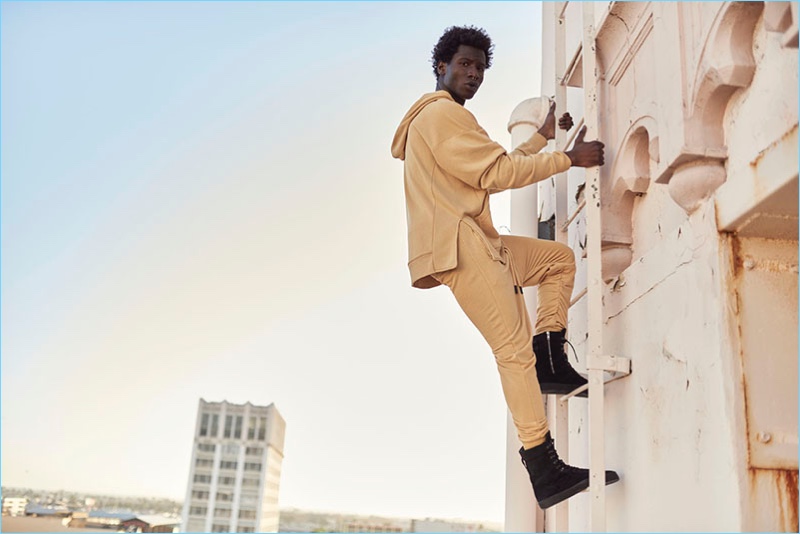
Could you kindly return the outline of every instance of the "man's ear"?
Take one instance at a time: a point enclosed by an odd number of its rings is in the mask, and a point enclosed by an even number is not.
[[[439,61],[437,67],[437,71],[440,77],[446,73],[446,63],[443,61]]]

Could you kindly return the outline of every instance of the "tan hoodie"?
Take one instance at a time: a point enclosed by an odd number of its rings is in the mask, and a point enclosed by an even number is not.
[[[392,156],[404,161],[405,192],[407,212],[409,259],[408,263],[413,287],[430,288],[440,284],[429,275],[457,267],[457,240],[460,221],[470,225],[486,238],[487,245],[499,250],[500,238],[492,222],[489,207],[489,193],[526,186],[568,169],[572,163],[564,152],[537,154],[548,142],[538,133],[510,153],[489,137],[469,111],[454,101],[446,90],[423,95],[408,111],[396,131],[392,145]]]

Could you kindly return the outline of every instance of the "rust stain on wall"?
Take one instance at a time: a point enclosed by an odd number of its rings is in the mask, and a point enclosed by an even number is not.
[[[800,522],[798,518],[798,470],[748,468],[750,486],[749,492],[753,500],[754,508],[762,510],[768,518],[772,513],[777,512],[778,522],[768,529],[772,530],[777,526],[782,532],[800,532]],[[772,491],[765,491],[771,486]],[[772,508],[773,512],[766,508]]]
[[[746,451],[746,464],[749,469],[752,464],[752,458],[751,443],[749,438],[750,428],[750,423],[747,392],[747,385],[744,373],[740,373],[741,377],[742,398],[743,402],[745,420],[744,437],[743,435]],[[741,327],[739,327],[740,332],[739,333],[741,337]],[[740,358],[743,356],[740,352]]]
[[[792,135],[797,133],[798,128],[798,124],[796,124],[777,139],[771,143],[766,147],[759,152],[756,156],[750,163],[751,167],[757,167],[766,154],[768,154],[771,150],[780,145],[788,138]]]
[[[741,241],[735,233],[725,233],[730,247],[730,266],[732,277],[729,290],[732,295],[733,312],[739,341],[743,338],[742,325],[740,319],[741,302],[740,287],[744,271],[744,260],[741,249]],[[746,466],[751,466],[751,450],[749,437],[750,427],[746,377],[744,371],[744,354],[740,343],[738,354],[740,367],[739,372],[742,402],[743,402],[745,425],[743,437],[746,449]],[[753,485],[751,468],[751,486]]]
[[[783,485],[784,491],[780,492],[786,496],[786,507],[788,512],[789,528],[792,532],[796,532],[800,531],[800,524],[798,524],[797,511],[798,490],[797,485],[797,471],[782,470],[779,483]]]
[[[744,260],[743,259],[741,251],[741,242],[737,235],[732,233],[728,233],[731,249],[732,269],[735,281],[739,283],[739,278],[741,277]]]
[[[780,510],[780,516],[782,525],[785,531],[797,532],[800,527],[798,524],[798,471],[788,470],[775,470],[778,498],[778,506]]]

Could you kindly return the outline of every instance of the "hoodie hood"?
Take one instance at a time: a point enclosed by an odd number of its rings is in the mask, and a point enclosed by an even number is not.
[[[406,150],[406,144],[409,128],[411,123],[426,105],[441,99],[446,99],[453,100],[452,96],[445,89],[431,93],[427,93],[414,103],[405,115],[397,129],[392,143],[391,152],[393,157],[404,161]]]

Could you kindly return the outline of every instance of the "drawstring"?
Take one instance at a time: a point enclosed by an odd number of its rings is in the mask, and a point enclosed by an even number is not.
[[[518,275],[516,271],[516,265],[514,260],[513,255],[510,250],[504,244],[502,247],[510,259],[510,264],[512,276],[512,279],[514,283],[514,294],[523,294],[523,287],[519,282]]]

